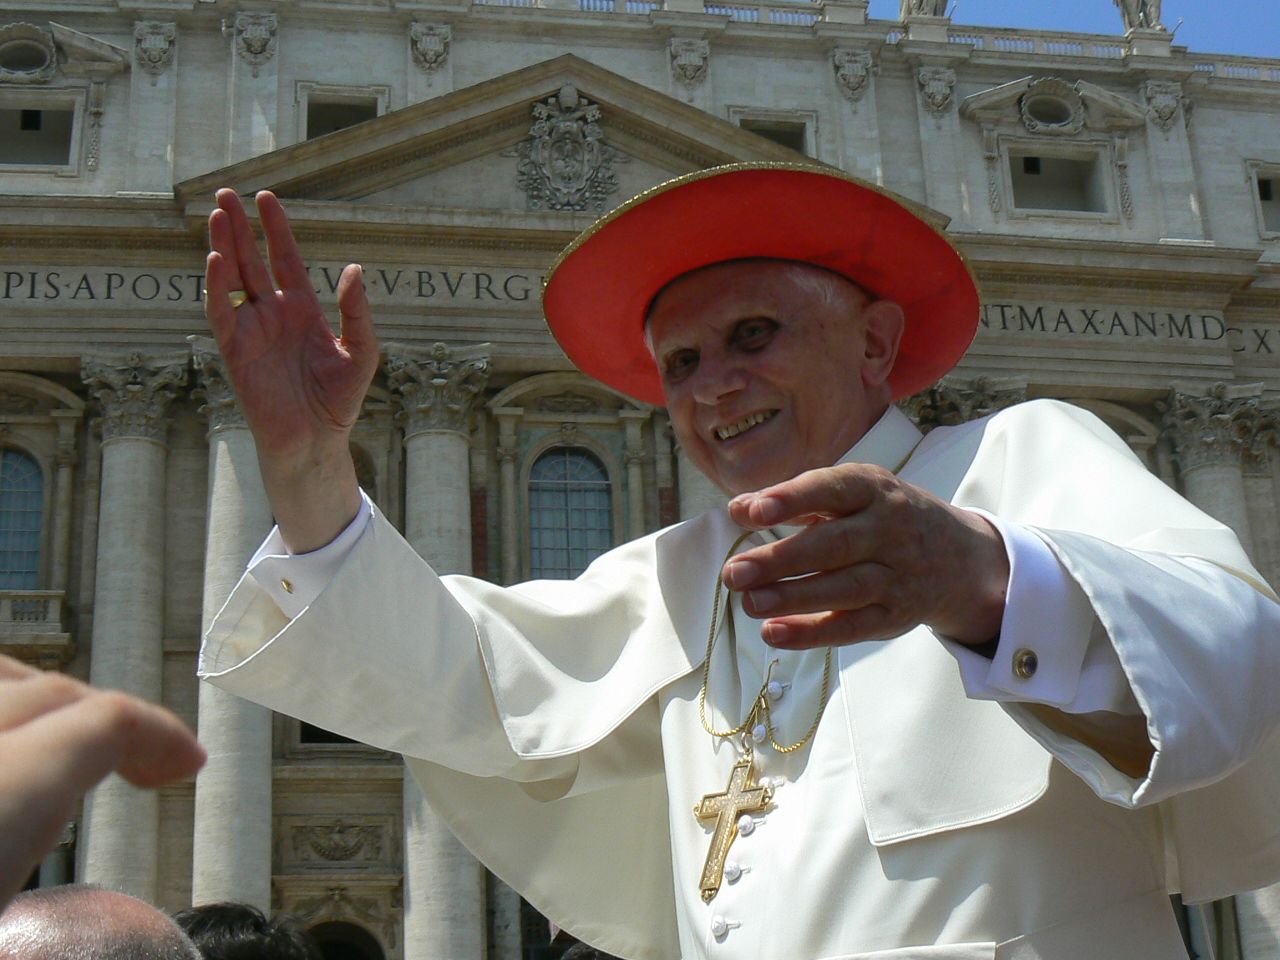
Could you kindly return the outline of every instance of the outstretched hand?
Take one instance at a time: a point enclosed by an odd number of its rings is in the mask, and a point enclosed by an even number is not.
[[[42,672],[0,654],[0,838],[0,909],[23,883],[59,835],[84,793],[113,770],[140,787],[154,787],[195,773],[205,761],[205,752],[181,721],[165,709],[118,692],[95,690],[63,674]]]
[[[271,192],[258,192],[256,199],[270,259],[270,270],[264,262],[240,199],[232,189],[222,189],[209,222],[211,248],[206,265],[206,314],[258,449],[264,480],[285,541],[296,553],[321,546],[335,536],[360,506],[347,440],[377,366],[378,348],[359,265],[346,266],[337,285],[341,332],[335,337],[315,292],[281,204]],[[241,290],[248,298],[236,306],[230,295]]]
[[[765,641],[779,647],[799,648],[891,638],[922,623],[955,640],[979,645],[998,636],[1009,574],[1007,555],[999,532],[979,515],[959,509],[882,468],[863,464],[845,464],[810,471],[761,491],[739,495],[729,503],[730,516],[738,525],[751,529],[804,524],[805,530],[739,554],[727,562],[723,571],[726,586],[743,594],[744,609],[754,617],[768,618],[761,628]]]

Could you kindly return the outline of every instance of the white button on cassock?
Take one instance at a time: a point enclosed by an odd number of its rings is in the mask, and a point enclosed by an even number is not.
[[[730,928],[729,922],[723,917],[718,915],[712,918],[710,927],[712,933],[715,938],[720,939],[726,936]]]
[[[736,883],[742,875],[743,869],[737,861],[733,860],[728,860],[724,866],[724,876],[727,882],[731,883]]]
[[[769,680],[767,687],[767,694],[769,698],[774,701],[781,699],[785,692],[786,684],[776,680]]]
[[[756,744],[763,743],[767,735],[767,730],[765,724],[758,724],[751,730],[751,738]]]
[[[746,814],[742,814],[739,818],[737,824],[739,834],[745,836],[751,834],[755,827],[754,821],[750,815]]]

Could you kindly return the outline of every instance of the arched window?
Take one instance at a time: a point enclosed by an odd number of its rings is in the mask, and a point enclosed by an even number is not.
[[[17,450],[5,449],[0,452],[0,589],[29,590],[39,588],[41,536],[43,517],[43,480],[40,468],[34,459]]]
[[[535,578],[569,578],[579,575],[590,562],[613,545],[611,498],[609,478],[603,465],[590,451],[577,447],[557,447],[546,452],[535,462],[530,473],[529,494],[529,516],[531,575]]]

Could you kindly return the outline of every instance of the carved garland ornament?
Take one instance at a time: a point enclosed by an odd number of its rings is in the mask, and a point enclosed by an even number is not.
[[[1020,117],[1024,127],[1032,134],[1069,136],[1077,133],[1085,126],[1085,107],[1077,86],[1055,77],[1036,79],[1030,83],[1018,101]]]
[[[295,858],[305,859],[308,852],[326,861],[335,862],[362,860],[378,860],[382,854],[383,831],[377,826],[335,822],[330,824],[315,824],[296,826],[292,832],[292,842]]]
[[[172,22],[152,21],[141,21],[135,24],[135,43],[134,58],[139,67],[150,76],[152,85],[156,84],[158,76],[166,70],[172,62],[176,39],[176,24]]]
[[[617,150],[606,143],[600,123],[601,111],[599,106],[582,98],[574,86],[565,84],[556,96],[534,105],[529,137],[504,155],[517,157],[517,183],[525,191],[529,209],[584,211],[588,209],[602,211],[607,197],[618,190],[617,180],[612,168],[613,162],[625,162]]]

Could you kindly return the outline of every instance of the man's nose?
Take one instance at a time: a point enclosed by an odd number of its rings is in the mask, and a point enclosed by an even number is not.
[[[744,369],[730,358],[707,357],[704,353],[695,375],[694,388],[694,397],[697,402],[704,404],[716,404],[731,395],[745,388],[747,378]]]

